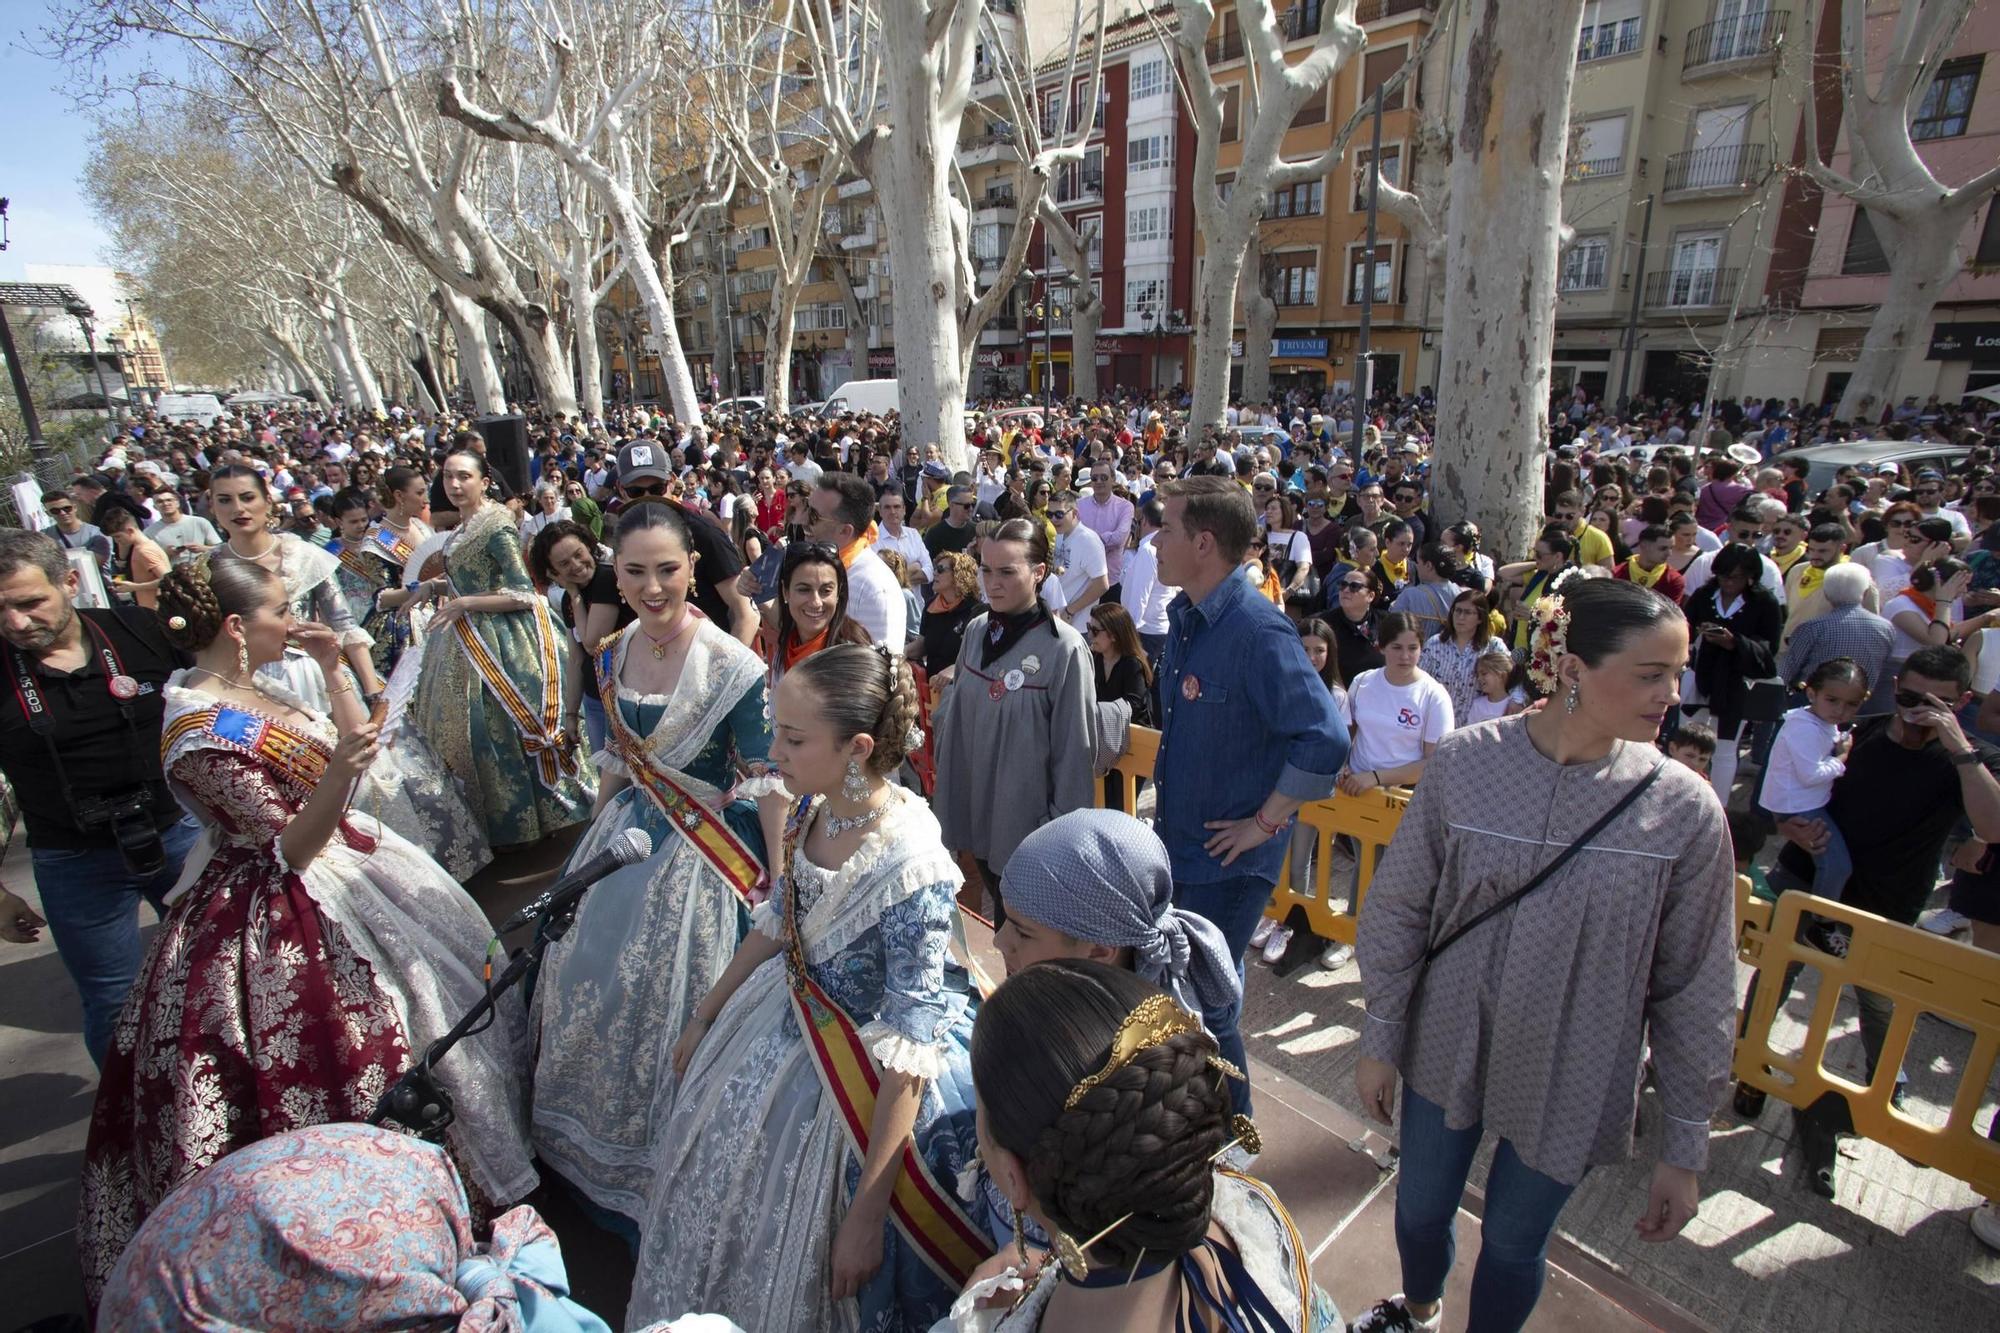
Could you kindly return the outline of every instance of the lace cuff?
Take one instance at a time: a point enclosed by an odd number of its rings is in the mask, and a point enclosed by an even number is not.
[[[779,773],[773,771],[741,780],[730,794],[732,800],[757,800],[764,796],[776,794],[790,796]]]
[[[493,594],[515,602],[524,607],[532,607],[541,599],[539,594],[532,591],[502,587],[492,590]]]
[[[926,1044],[913,1041],[880,1019],[864,1025],[857,1035],[884,1068],[912,1077],[933,1080],[941,1079],[949,1070],[946,1048],[940,1044]]]
[[[785,937],[782,915],[775,900],[768,899],[757,904],[751,911],[750,922],[751,929],[769,938],[782,942]]]
[[[340,632],[338,636],[339,642],[343,648],[354,647],[371,648],[376,640],[367,632],[357,626]]]

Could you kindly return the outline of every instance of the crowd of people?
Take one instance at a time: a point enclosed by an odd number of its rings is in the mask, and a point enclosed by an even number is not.
[[[1498,1139],[1467,1326],[1518,1330],[1536,1304],[1556,1216],[1589,1169],[1630,1155],[1642,1067],[1666,1124],[1638,1233],[1667,1241],[1696,1213],[1711,1120],[1730,1090],[1734,875],[1775,831],[1774,882],[1914,923],[1948,861],[1951,909],[1982,947],[1999,947],[2000,478],[1975,423],[1905,405],[1882,429],[1965,448],[1952,470],[1846,469],[1814,493],[1792,449],[1857,433],[1788,403],[1729,404],[1705,422],[1677,404],[1557,404],[1543,527],[1530,551],[1495,551],[1431,489],[1430,401],[1290,396],[1199,429],[1168,401],[969,413],[963,468],[889,417],[721,417],[693,430],[638,406],[587,421],[529,412],[523,459],[448,416],[265,410],[201,426],[135,418],[71,485],[42,494],[47,527],[0,530],[0,631],[15,698],[0,721],[0,765],[19,796],[42,912],[0,889],[0,939],[51,933],[83,1001],[85,1045],[100,1068],[78,1222],[87,1291],[106,1327],[207,1327],[280,1288],[321,1326],[376,1327],[505,1307],[518,1327],[602,1328],[568,1296],[559,1256],[522,1197],[552,1179],[636,1253],[628,1327],[838,1328],[1340,1328],[1280,1199],[1252,1174],[1259,1148],[1241,1024],[1247,956],[1274,961],[1310,943],[1266,914],[1276,884],[1326,870],[1303,805],[1397,788],[1410,802],[1361,907],[1358,945],[1312,943],[1323,967],[1358,965],[1367,1006],[1357,1091],[1366,1112],[1402,1126],[1396,1233],[1404,1287],[1351,1320],[1359,1331],[1439,1328],[1457,1204],[1482,1139]],[[598,882],[531,979],[437,1069],[457,1112],[438,1149],[363,1127],[404,1069],[485,995],[503,948],[464,883],[494,858],[562,837],[580,867],[639,831],[653,851]],[[422,1217],[398,1247],[321,1265],[350,1212],[390,1194]],[[1007,979],[973,977],[960,913],[990,921]],[[1161,732],[1143,793],[1112,768],[1138,726]],[[1890,1005],[1862,991],[1862,1032],[1873,1072]],[[1831,1197],[1832,1132],[1807,1175]],[[1986,1204],[1972,1226],[2000,1246],[2000,1211]],[[1811,943],[1837,955],[1844,931],[1819,921]],[[143,944],[139,900],[165,923]]]

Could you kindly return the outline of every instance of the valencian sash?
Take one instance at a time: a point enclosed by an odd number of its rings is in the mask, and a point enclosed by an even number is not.
[[[577,776],[579,766],[560,723],[562,708],[560,665],[551,613],[546,603],[539,598],[522,608],[533,620],[542,687],[539,711],[525,699],[472,621],[470,613],[457,616],[451,626],[475,672],[479,675],[486,689],[512,721],[520,735],[525,754],[535,761],[543,786],[553,787],[564,778]]]
[[[649,797],[671,825],[718,873],[747,912],[755,905],[750,893],[763,877],[759,861],[720,816],[686,790],[652,756],[644,740],[626,725],[618,704],[615,677],[615,651],[622,634],[616,632],[599,643],[596,670],[599,692],[609,724],[611,746],[630,771],[634,783]]]
[[[270,769],[299,800],[311,795],[326,771],[333,752],[324,742],[272,718],[228,705],[220,705],[182,713],[168,724],[162,734],[162,756],[170,754],[176,744],[194,733],[203,732],[221,747],[251,757]]]
[[[399,568],[405,566],[415,551],[415,547],[404,537],[400,536],[385,526],[378,525],[368,539],[377,549],[377,553]]]
[[[784,841],[784,898],[782,906],[786,966],[793,1007],[825,1094],[833,1100],[852,1150],[865,1160],[882,1075],[850,1015],[810,976],[800,932],[798,888],[790,867],[812,807],[812,797],[802,798],[788,817]],[[954,1192],[942,1185],[908,1136],[900,1148],[889,1211],[899,1231],[940,1278],[962,1290],[974,1269],[993,1253],[991,1243],[966,1214]]]
[[[342,541],[332,552],[340,563],[369,585],[377,585],[387,580],[387,571],[372,561],[359,544]]]

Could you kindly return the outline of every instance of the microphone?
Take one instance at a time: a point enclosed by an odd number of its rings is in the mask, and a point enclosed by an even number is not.
[[[495,933],[503,936],[531,923],[546,913],[570,908],[586,889],[615,870],[644,860],[652,854],[653,844],[649,835],[640,828],[629,828],[601,852],[562,878],[548,890],[507,919]]]

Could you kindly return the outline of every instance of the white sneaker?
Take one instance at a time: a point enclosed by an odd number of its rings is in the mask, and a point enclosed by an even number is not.
[[[1920,928],[1933,933],[1949,936],[1970,925],[1970,918],[1948,907],[1942,907],[1920,914],[1917,924]]]
[[[1257,950],[1261,949],[1279,923],[1268,915],[1260,918],[1249,940],[1250,949]]]
[[[1323,952],[1319,960],[1319,966],[1327,971],[1337,970],[1354,957],[1355,950],[1352,945],[1334,941]]]
[[[1263,946],[1262,957],[1267,964],[1275,964],[1283,957],[1293,937],[1293,932],[1290,928],[1279,926],[1270,933]]]
[[[1434,1333],[1442,1327],[1442,1304],[1427,1318],[1417,1318],[1408,1309],[1401,1293],[1381,1301],[1348,1325],[1349,1333]]]
[[[1990,1248],[2000,1252],[2000,1203],[1988,1199],[1972,1212],[1968,1220],[1971,1229],[1977,1238]]]

